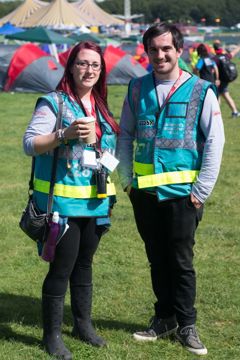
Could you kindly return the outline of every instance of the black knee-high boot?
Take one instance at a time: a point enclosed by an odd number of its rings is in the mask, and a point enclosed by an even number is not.
[[[84,286],[70,286],[71,298],[71,307],[73,315],[74,321],[74,325],[72,335],[79,338],[84,341],[92,345],[101,347],[107,345],[104,339],[97,335],[91,321],[92,296],[92,285],[88,285]]]
[[[61,331],[61,327],[63,319],[64,300],[64,296],[54,296],[43,294],[42,297],[43,336],[43,345],[45,349],[50,355],[54,355],[57,359],[68,360],[72,360],[72,355],[69,351],[65,346],[62,339]]]

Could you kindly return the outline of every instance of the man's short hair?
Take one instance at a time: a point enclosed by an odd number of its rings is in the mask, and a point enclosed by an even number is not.
[[[144,49],[147,54],[148,51],[148,47],[152,39],[158,36],[169,32],[172,34],[173,44],[175,48],[177,51],[183,48],[183,44],[184,42],[182,33],[180,31],[175,25],[164,22],[160,23],[158,23],[153,25],[147,29],[143,36],[143,41]]]

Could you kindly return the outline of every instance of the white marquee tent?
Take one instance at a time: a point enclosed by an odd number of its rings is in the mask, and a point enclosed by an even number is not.
[[[25,0],[20,6],[0,20],[0,26],[7,22],[10,22],[14,25],[24,27],[32,27],[43,26],[55,29],[74,28],[84,26],[93,26],[106,25],[104,26],[119,24],[124,24],[123,20],[118,19],[104,11],[92,0],[81,0],[74,3],[70,3],[66,0],[53,0],[49,3],[38,0]]]
[[[79,10],[80,14],[92,25],[98,26],[101,25],[109,26],[110,25],[124,25],[124,21],[117,18],[111,15],[103,10],[92,0],[81,0],[74,3],[73,4],[74,7]]]
[[[24,22],[22,26],[27,27],[41,26],[50,27],[55,29],[70,28],[74,28],[79,27],[83,25],[91,25],[84,18],[73,6],[73,5],[66,0],[54,0],[45,7],[40,9],[31,16]]]
[[[16,26],[22,26],[23,22],[27,19],[34,13],[38,10],[47,6],[48,6],[48,3],[38,0],[25,0],[23,3],[14,10],[2,18],[0,20],[0,25],[2,25],[8,22]]]

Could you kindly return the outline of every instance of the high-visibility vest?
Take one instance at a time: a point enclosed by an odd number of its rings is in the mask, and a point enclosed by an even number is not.
[[[60,215],[64,216],[85,217],[95,217],[108,215],[111,202],[114,202],[116,191],[114,185],[108,177],[107,192],[107,197],[101,199],[97,198],[95,177],[92,169],[82,167],[81,160],[83,149],[87,147],[85,144],[76,140],[69,140],[68,145],[61,144],[59,150],[59,156],[57,164],[56,180],[54,188],[53,211],[58,211]],[[46,211],[50,182],[53,157],[53,151],[37,156],[36,157],[34,188],[34,198],[40,210]],[[80,106],[66,95],[62,93],[63,99],[62,124],[63,128],[69,126],[74,120],[85,116]],[[116,137],[111,127],[105,120],[102,115],[98,112],[102,132],[101,145],[102,150],[107,149],[114,152],[116,144]],[[57,115],[58,109],[58,103],[56,93],[54,92],[38,99],[45,99],[50,105]]]
[[[199,128],[199,123],[204,100],[209,87],[215,88],[209,83],[198,78],[197,76],[193,75],[177,88],[160,111],[157,99],[156,91],[154,83],[153,74],[148,74],[143,77],[137,79],[133,79],[130,83],[128,97],[131,109],[136,119],[136,143],[134,169],[136,176],[133,181],[133,186],[142,189],[149,191],[156,191],[160,199],[165,199],[186,196],[191,192],[192,183],[196,181],[201,165],[205,138]]]

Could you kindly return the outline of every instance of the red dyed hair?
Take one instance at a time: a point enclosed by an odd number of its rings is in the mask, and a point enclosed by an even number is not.
[[[97,107],[105,119],[112,128],[114,132],[119,133],[119,126],[110,114],[108,106],[107,97],[106,69],[105,61],[100,47],[96,43],[89,41],[85,41],[79,43],[73,47],[69,55],[66,65],[64,74],[62,78],[57,86],[56,90],[62,91],[75,99],[79,104],[79,98],[77,94],[77,90],[75,85],[71,71],[72,67],[79,52],[83,49],[89,49],[94,51],[100,55],[102,68],[101,71],[100,76],[97,82],[93,87],[92,91],[95,101]]]

